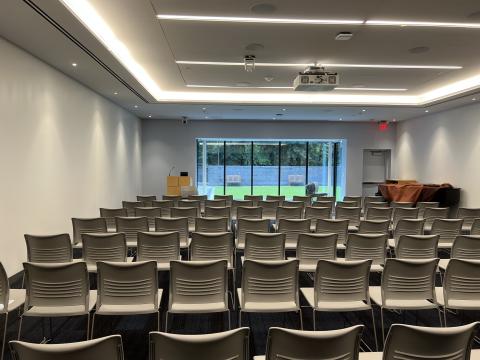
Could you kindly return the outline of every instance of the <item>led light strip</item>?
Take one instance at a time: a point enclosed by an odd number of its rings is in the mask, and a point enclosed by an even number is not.
[[[214,85],[192,84],[187,84],[186,87],[193,88],[214,88],[247,89],[286,89],[290,90],[294,87],[288,86],[241,86],[219,85]],[[409,90],[404,88],[379,88],[357,87],[338,87],[333,90],[348,91],[382,91],[401,92]]]
[[[367,20],[364,25],[381,26],[389,26],[412,27],[427,27],[450,28],[472,28],[476,29],[480,28],[480,23],[468,23],[446,22],[440,22],[418,21],[405,21],[397,20],[393,21],[389,20]]]
[[[348,91],[382,91],[401,92],[409,90],[405,88],[377,88],[359,87],[355,88],[349,87],[337,87],[333,90]]]

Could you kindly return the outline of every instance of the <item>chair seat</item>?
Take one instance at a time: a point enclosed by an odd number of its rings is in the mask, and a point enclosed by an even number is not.
[[[360,352],[359,355],[359,360],[382,360],[383,358],[383,353],[381,352]]]
[[[9,312],[15,310],[24,304],[25,300],[26,293],[25,289],[10,289],[9,292],[9,299],[7,312]],[[0,313],[5,313],[3,304],[1,304],[0,307]]]
[[[296,250],[297,246],[297,241],[286,241],[285,244],[285,250]]]
[[[440,259],[438,265],[439,268],[443,270],[446,270],[448,264],[450,260],[451,259]]]
[[[253,359],[254,360],[263,360],[267,359],[265,357],[265,355],[256,355],[258,356],[254,356]]]
[[[388,245],[390,248],[394,248],[396,247],[395,240],[394,238],[389,238],[388,241]]]
[[[389,299],[384,303],[382,302],[381,287],[379,286],[370,286],[369,291],[371,300],[376,304],[386,309],[409,309],[413,310],[424,309],[437,309],[438,305],[424,299]]]
[[[135,240],[130,240],[128,241],[127,242],[127,247],[130,248],[137,248],[137,241]]]
[[[170,269],[170,262],[157,262],[157,271],[169,271]]]
[[[480,310],[480,300],[473,299],[475,300],[453,299],[449,299],[449,304],[448,309],[471,310]],[[445,306],[445,303],[443,289],[442,287],[436,287],[435,290],[436,294],[436,298],[439,305]]]
[[[191,238],[189,236],[189,238],[185,240],[186,239],[181,239],[180,242],[180,248],[183,249],[188,248],[190,246],[191,242]]]
[[[201,313],[220,312],[224,312],[228,310],[227,304],[223,302],[217,302],[213,303],[201,303],[197,304],[187,303],[175,303],[170,306],[169,312],[174,313]]]
[[[371,306],[360,300],[356,301],[319,301],[316,305],[314,302],[314,288],[312,287],[310,288],[300,288],[301,292],[307,301],[310,307],[311,307],[318,311],[330,311],[334,312],[351,311],[357,311],[370,310]]]
[[[272,313],[279,312],[294,312],[299,311],[299,308],[295,302],[296,301],[284,301],[272,302],[270,296],[270,301],[260,302],[246,302],[243,307],[241,306],[242,292],[242,288],[237,288],[237,294],[239,299],[239,303],[242,311],[247,312],[274,312]]]
[[[453,245],[453,242],[439,242],[438,245],[438,249],[451,249]]]
[[[346,245],[343,243],[337,243],[337,250],[344,250],[346,249]]]
[[[238,239],[236,239],[235,242],[235,248],[237,249],[244,250],[245,248],[245,242],[243,241],[238,241]]]
[[[59,306],[33,306],[29,309],[24,312],[24,316],[41,317],[52,317],[75,316],[86,315],[85,307],[82,305],[67,305],[63,306],[61,305]],[[89,304],[88,313],[94,308],[97,298],[97,290],[90,290],[89,299]]]
[[[300,260],[299,266],[299,270],[300,272],[304,272],[315,273],[316,271],[317,264],[318,260]],[[286,259],[290,260],[294,260],[297,258],[293,257],[289,257]],[[334,260],[336,259],[332,259],[330,260]]]
[[[159,310],[155,308],[153,304],[102,304],[101,306],[97,306],[96,314],[101,315],[125,315],[146,314],[155,313]],[[162,298],[163,289],[158,289],[158,303],[157,305],[159,309]]]
[[[370,272],[378,273],[379,272],[383,272],[384,266],[380,264],[372,264],[370,268]],[[337,258],[336,260],[340,262],[344,262],[349,261],[344,258]]]
[[[357,233],[358,231],[358,226],[353,225],[349,225],[348,228],[348,232],[351,233]]]

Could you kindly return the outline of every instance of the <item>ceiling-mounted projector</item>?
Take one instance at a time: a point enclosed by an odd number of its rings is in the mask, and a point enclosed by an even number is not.
[[[300,73],[295,79],[293,85],[295,91],[330,91],[334,89],[339,85],[339,77],[338,73],[334,73],[328,72],[322,67],[316,66],[309,66],[305,71]]]

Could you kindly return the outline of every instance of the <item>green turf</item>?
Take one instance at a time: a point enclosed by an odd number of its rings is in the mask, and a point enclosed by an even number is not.
[[[233,195],[233,199],[243,199],[244,195],[250,195],[251,190],[251,186],[230,186],[226,188],[226,195]],[[285,195],[287,198],[291,198],[295,195],[305,195],[305,186],[281,186],[281,195]],[[278,186],[255,186],[253,189],[253,195],[278,195]],[[223,195],[223,186],[216,186],[214,194],[219,195]],[[322,192],[328,192],[327,187],[320,187],[317,191],[321,193]],[[341,188],[337,186],[337,194],[341,193]]]

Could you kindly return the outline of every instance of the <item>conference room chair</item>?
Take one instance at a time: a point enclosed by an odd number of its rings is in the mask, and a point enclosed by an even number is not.
[[[262,208],[258,206],[238,206],[236,209],[236,217],[237,221],[240,219],[262,219]]]
[[[313,330],[316,330],[316,314],[324,312],[351,312],[368,311],[371,313],[371,317],[376,348],[378,350],[374,312],[371,303],[369,293],[369,277],[371,260],[340,262],[328,260],[319,260],[316,267],[314,282],[314,288],[300,288],[303,295],[312,309],[313,315]]]
[[[25,320],[31,317],[40,318],[87,316],[86,339],[88,340],[90,332],[90,314],[95,306],[97,298],[97,291],[93,290],[89,290],[89,277],[86,262],[78,262],[54,264],[24,263],[26,296],[24,308],[20,317],[17,341],[21,339],[22,326]]]
[[[158,198],[154,195],[137,195],[136,197],[137,201],[141,201],[143,203],[143,207],[153,207],[153,201],[156,201],[157,199]]]
[[[431,209],[437,208],[441,205],[440,204],[439,202],[418,202],[417,201],[416,206],[419,210],[418,218],[424,218],[424,213],[426,208]]]
[[[343,329],[324,331],[306,331],[274,327],[270,327],[267,337],[266,353],[264,355],[255,356],[254,360],[304,359],[323,359],[354,360],[358,359],[359,354],[361,337],[364,325],[357,325]]]
[[[367,210],[365,217],[366,220],[386,220],[391,221],[393,210],[392,208],[386,207],[368,207]]]
[[[394,209],[399,208],[410,208],[414,207],[415,203],[413,202],[407,202],[393,201],[390,203],[390,207]]]
[[[337,234],[337,248],[341,249],[345,249],[345,246],[347,239],[349,220],[345,219],[344,220],[334,219],[317,219],[315,233],[324,234],[329,234],[333,233]]]
[[[452,246],[450,255],[450,259],[440,259],[439,264],[439,268],[445,270],[451,258],[453,259],[480,260],[480,235],[458,235],[454,240]]]
[[[237,291],[239,302],[239,326],[242,327],[242,313],[278,313],[295,312],[299,314],[300,328],[303,329],[303,324],[302,313],[299,300],[299,260],[293,260],[265,261],[251,260],[245,260],[243,266],[241,286]]]
[[[364,214],[368,209],[373,208],[389,208],[389,206],[388,202],[382,201],[378,202],[371,202],[366,205],[364,210]],[[393,213],[393,208],[392,211]]]
[[[393,207],[392,224],[392,229],[395,229],[399,221],[403,219],[418,219],[419,217],[418,218],[419,209],[417,208],[399,207],[395,207],[394,209]]]
[[[181,199],[183,200],[179,200],[177,206],[170,209],[178,209],[191,208],[195,208],[197,212],[196,216],[194,217],[200,217],[202,214],[204,207],[202,207],[202,205],[201,201],[197,200],[187,199]],[[170,216],[174,217],[173,215]]]
[[[231,207],[233,199],[233,195],[214,195],[214,199],[216,200],[217,199],[224,200],[226,201],[226,205],[225,206]]]
[[[139,201],[122,201],[122,207],[126,209],[127,211],[127,216],[131,217],[135,216],[135,208],[137,207],[141,207],[143,206],[143,202]]]
[[[62,344],[36,344],[19,341],[11,341],[10,344],[12,356],[14,360],[82,360],[88,359],[117,360],[124,360],[122,340],[120,335],[111,335],[109,336],[86,341]]]
[[[270,228],[270,221],[267,219],[238,219],[236,226],[237,226],[236,230],[235,249],[238,250],[243,250],[245,247],[245,242],[246,234],[250,232],[259,233],[268,233]]]
[[[198,207],[174,207],[170,209],[170,214],[171,218],[187,218],[188,220],[188,231],[191,232],[195,231],[195,222],[196,218],[200,217],[200,212]]]
[[[86,263],[87,267],[89,273],[97,273],[97,262],[103,261],[116,262],[128,262],[127,254],[128,248],[127,249],[126,235],[122,233],[89,234],[87,233],[82,235],[83,247],[83,259]]]
[[[135,208],[135,217],[146,217],[148,222],[149,230],[153,231],[155,227],[155,218],[158,217],[162,217],[162,209],[157,207],[137,207],[139,208]]]
[[[388,235],[389,233],[390,221],[388,220],[361,220],[358,229],[358,233],[362,234],[366,234],[377,233]]]
[[[245,259],[252,260],[263,260],[268,261],[281,260],[285,260],[285,233],[254,233],[250,232],[246,234],[245,243],[244,256],[240,257],[243,263]]]
[[[8,276],[2,263],[0,261],[0,313],[4,319],[4,325],[2,329],[2,339],[3,337],[0,359],[4,360],[3,359],[4,354],[6,345],[9,313],[10,313],[20,308],[25,303],[25,299],[26,293],[24,289],[10,289],[9,280]]]
[[[219,233],[228,232],[228,218],[224,217],[225,218],[215,218],[209,217],[211,218],[195,218],[195,232],[215,233]]]
[[[311,199],[312,199],[310,195],[303,195],[305,196],[298,195],[294,195],[292,198],[293,201],[300,201],[304,203],[304,207],[312,205],[311,204]]]
[[[181,260],[180,245],[180,234],[176,231],[172,231],[170,232],[139,232],[138,237],[138,244],[136,261],[142,262],[145,261],[156,261],[157,265],[157,271],[170,271],[170,261],[177,260]]]
[[[397,324],[392,325],[388,334],[383,353],[379,352],[360,352],[359,360],[390,360],[401,359],[405,360],[436,359],[479,359],[475,356],[470,357],[473,338],[479,326],[478,321],[470,324],[461,326],[444,328],[445,327],[425,327],[409,325]]]
[[[212,218],[217,218],[221,217],[229,219],[228,220],[229,225],[230,225],[231,219],[231,208],[227,206],[225,207],[211,207],[207,206],[205,209],[205,215],[204,213],[205,218],[214,217]]]
[[[285,248],[288,250],[295,250],[297,247],[297,243],[299,234],[306,233],[310,233],[310,225],[311,221],[308,219],[279,219],[277,226],[276,232],[283,233],[286,235],[285,242]]]
[[[206,201],[205,199],[205,207],[226,207],[227,205],[227,200],[225,199],[217,199],[211,200],[207,199]],[[205,208],[204,209],[205,211]]]
[[[424,212],[422,217],[419,216],[419,218],[424,218],[425,220],[424,229],[424,233],[429,234],[431,230],[433,222],[436,219],[448,219],[449,209],[448,207],[444,208],[440,208],[438,207],[436,208],[426,208],[425,207]]]
[[[349,231],[352,232],[358,231],[358,227],[360,222],[361,211],[361,207],[347,207],[339,206],[337,205],[335,213],[335,218],[340,220],[344,219],[349,220]]]
[[[458,210],[456,218],[459,219],[463,219],[462,232],[466,233],[470,233],[473,222],[475,219],[480,218],[480,208],[468,208],[460,207]]]
[[[328,197],[328,193],[324,193],[325,192],[321,193],[314,193],[310,195],[313,201],[314,200],[319,200],[321,198]]]
[[[262,217],[265,219],[275,220],[276,216],[276,212],[278,207],[282,205],[281,204],[280,200],[271,200],[267,199],[267,200],[258,201],[258,206],[262,208]]]
[[[73,253],[71,240],[69,234],[47,235],[36,235],[24,234],[27,250],[27,261],[37,263],[68,263],[73,261]]]
[[[402,219],[398,221],[396,226],[393,230],[393,238],[388,239],[388,244],[391,249],[396,248],[400,236],[405,235],[423,235],[424,221],[423,219]]]
[[[385,326],[383,314],[384,310],[405,311],[434,310],[438,310],[439,323],[442,327],[441,311],[436,299],[435,284],[435,276],[439,258],[420,260],[422,259],[395,259],[389,258],[386,261],[382,275],[381,286],[370,286],[369,291],[371,299],[374,303],[380,307],[382,334],[383,343],[385,344]]]
[[[180,248],[183,249],[188,249],[190,243],[189,236],[189,219],[186,217],[178,217],[174,218],[155,218],[155,232],[179,232]]]
[[[470,235],[480,235],[480,218],[478,219],[474,219],[472,225],[470,233]]]
[[[370,272],[382,272],[386,260],[387,246],[387,242],[388,236],[384,234],[366,234],[354,233],[348,235],[345,253],[345,259],[338,259],[341,261],[347,261],[365,260],[369,259],[373,262],[370,267]]]
[[[200,202],[201,206],[201,210],[203,213],[205,206],[205,202],[208,198],[208,196],[206,195],[189,195],[188,198],[190,200],[195,200]]]
[[[361,209],[363,205],[362,202],[362,196],[344,196],[343,201],[346,202],[353,202],[356,204],[353,206],[357,207],[361,207]]]
[[[317,201],[326,201],[335,203],[336,201],[336,197],[334,196],[321,196],[323,197],[317,198]]]
[[[395,254],[396,258],[403,259],[430,259],[438,257],[438,247],[439,235],[401,235],[398,240],[397,245],[395,249]]]
[[[160,208],[161,210],[161,217],[169,217],[170,215],[170,209],[175,206],[175,202],[172,200],[156,200],[152,201],[152,207]]]
[[[157,261],[133,262],[129,263],[107,262],[102,261],[98,263],[97,283],[98,285],[96,308],[93,316],[92,325],[92,338],[94,337],[95,319],[99,316],[128,316],[153,314],[156,315],[156,326],[158,331],[160,328],[160,306],[163,290],[158,288],[158,280]]]
[[[267,195],[265,200],[270,201],[277,201],[279,202],[278,206],[281,206],[284,200],[285,200],[285,196],[283,195]]]
[[[115,222],[115,218],[118,217],[127,217],[128,215],[127,209],[123,208],[109,209],[111,208],[100,208],[100,216],[105,219],[107,227],[107,231],[115,231],[116,226]]]
[[[258,206],[258,201],[262,201],[263,199],[263,195],[244,195],[244,200],[252,201],[253,202],[253,206]]]
[[[357,202],[355,201],[337,201],[336,203],[336,207],[357,207]]]
[[[368,208],[370,203],[374,202],[375,203],[381,203],[385,202],[383,196],[365,196],[363,200],[363,207],[364,213],[366,213],[366,209]]]
[[[240,207],[250,207],[254,206],[254,201],[252,200],[232,200],[231,213],[232,219],[235,220],[236,220],[237,212],[237,208]]]
[[[304,219],[310,219],[311,221],[311,231],[314,232],[316,228],[316,225],[317,219],[330,219],[331,217],[331,208],[327,207],[319,207],[307,206],[305,209]]]
[[[101,217],[99,218],[72,218],[73,236],[73,243],[75,247],[81,247],[81,235],[84,233],[103,233],[107,232],[107,222],[105,218]]]
[[[175,334],[156,332],[150,332],[149,337],[149,360],[211,360],[215,359],[234,360],[246,360],[250,359],[249,350],[249,328],[244,327],[217,333],[191,335]]]
[[[322,200],[318,201],[313,201],[312,203],[312,207],[325,207],[330,209],[331,213],[332,213],[334,208],[335,202],[333,201],[325,201]]]
[[[435,219],[432,225],[432,230],[431,228],[430,234],[440,236],[438,245],[439,249],[450,250],[452,246],[453,242],[456,237],[462,233],[462,229],[463,219]]]
[[[228,317],[228,328],[231,328],[230,310],[228,304],[228,285],[227,260],[217,260],[213,261],[171,261],[168,309],[166,313],[165,330],[168,333],[168,324],[170,315],[179,314],[186,314],[227,313]]]
[[[303,210],[305,206],[305,202],[304,201],[292,200],[284,200],[280,206],[279,207],[299,208],[300,208]]]
[[[277,208],[276,215],[276,219],[275,217],[276,224],[278,224],[280,219],[301,219],[303,214],[303,208],[301,207],[288,207],[280,206]]]
[[[128,247],[133,248],[137,248],[137,241],[138,231],[146,232],[150,231],[149,223],[147,217],[143,216],[139,217],[115,217],[116,225],[116,232],[125,234]]]
[[[316,270],[318,260],[336,260],[337,246],[337,241],[338,235],[334,233],[327,234],[303,233],[298,236],[298,240],[295,258],[299,260],[299,271],[302,272],[314,273]],[[288,259],[293,259],[289,257]]]
[[[179,195],[163,195],[162,198],[162,200],[169,200],[174,202],[174,206],[178,206],[178,201],[182,199],[183,198]]]

